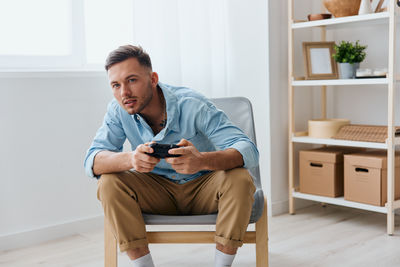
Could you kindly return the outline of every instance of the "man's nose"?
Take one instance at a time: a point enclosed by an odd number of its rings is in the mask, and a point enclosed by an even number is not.
[[[124,97],[130,96],[130,91],[128,87],[129,86],[127,86],[123,84],[122,86],[121,84],[121,96]]]

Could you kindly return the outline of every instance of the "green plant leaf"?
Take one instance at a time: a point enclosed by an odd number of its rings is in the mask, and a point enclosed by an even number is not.
[[[354,43],[347,41],[341,41],[339,45],[334,45],[335,54],[332,55],[332,56],[336,62],[341,63],[358,63],[362,62],[365,58],[366,57],[366,53],[364,50],[368,47],[359,44],[359,40]]]

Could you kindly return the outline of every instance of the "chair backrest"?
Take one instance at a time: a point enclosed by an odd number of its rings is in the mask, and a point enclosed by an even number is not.
[[[211,101],[217,108],[222,110],[234,124],[240,128],[257,146],[255,132],[253,112],[251,102],[247,98],[243,97],[226,97],[224,98],[218,98],[210,99]],[[255,184],[257,188],[261,188],[261,183],[259,167],[258,165],[257,167],[249,169],[250,172],[253,177]]]

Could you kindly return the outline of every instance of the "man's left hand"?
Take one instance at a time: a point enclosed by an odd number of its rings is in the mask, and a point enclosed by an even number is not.
[[[182,174],[193,174],[205,169],[204,167],[206,160],[204,155],[198,151],[196,147],[190,142],[188,140],[182,139],[177,145],[181,146],[180,148],[170,149],[168,153],[176,155],[182,155],[179,157],[175,157],[165,158],[165,161],[170,164],[175,171]]]

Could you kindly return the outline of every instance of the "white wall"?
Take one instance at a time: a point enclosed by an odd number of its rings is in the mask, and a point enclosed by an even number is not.
[[[268,44],[268,6],[266,2],[258,0],[250,2],[252,3],[235,0],[229,9],[229,28],[228,41],[229,45],[228,54],[228,85],[229,95],[234,96],[244,96],[250,99],[252,103],[254,112],[257,143],[260,154],[260,171],[264,193],[268,199],[268,203],[271,203],[271,145],[270,132],[269,85],[268,81],[269,77],[269,66],[268,61],[269,55]]]
[[[2,173],[0,181],[0,250],[23,246],[73,233],[93,227],[101,227],[102,215],[101,205],[96,198],[97,182],[84,175],[83,160],[86,151],[97,129],[101,124],[108,102],[112,97],[104,72],[90,77],[83,74],[76,76],[54,74],[46,75],[17,74],[0,76],[0,119],[1,123],[0,140],[0,162]],[[250,3],[236,0],[226,2],[228,26],[224,40],[226,47],[228,69],[226,75],[227,89],[214,90],[212,97],[231,96],[247,96],[253,103],[256,122],[256,128],[261,157],[261,169],[264,189],[268,196],[270,191],[269,154],[270,141],[269,137],[268,50],[267,3],[262,0],[255,0]],[[166,63],[155,60],[154,69],[159,71],[162,82],[183,81],[182,85],[191,86],[202,81],[179,77],[185,70],[171,68],[164,72]],[[178,59],[186,62],[184,66],[194,70],[196,55],[190,58],[190,53],[185,53],[186,57]],[[208,95],[208,88],[198,86],[194,88]]]
[[[269,66],[270,70],[269,75],[270,92],[269,97],[270,101],[271,157],[271,209],[272,215],[288,212],[288,63],[288,32],[287,28],[288,24],[287,1],[269,1]],[[302,129],[307,117],[312,116],[313,111],[312,90],[305,89],[300,93],[296,92],[295,96],[296,106],[296,128]],[[304,10],[306,6],[303,1],[295,1],[297,9]],[[299,54],[302,40],[296,39],[295,54]],[[301,38],[312,38],[311,33],[305,32],[301,32]],[[303,63],[296,60],[295,65],[296,69],[301,69]]]
[[[2,174],[0,182],[0,208],[1,212],[0,229],[0,250],[20,245],[18,237],[24,236],[25,244],[35,242],[38,234],[40,239],[52,238],[75,231],[62,225],[99,216],[101,212],[101,206],[96,198],[96,181],[85,176],[83,168],[84,155],[97,129],[100,125],[107,103],[111,98],[104,73],[95,77],[73,77],[27,78],[21,77],[0,79],[0,111],[1,121],[0,144],[1,149],[0,158]],[[53,228],[58,225],[61,232],[43,235],[43,228]]]
[[[287,23],[284,18],[287,16],[285,1],[269,1],[269,63],[270,69],[269,76],[270,90],[269,94],[270,102],[270,117],[271,161],[271,210],[272,214],[279,213],[287,206],[287,154],[288,149],[287,142],[287,101],[288,96],[287,83],[287,29],[286,31]]]

